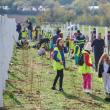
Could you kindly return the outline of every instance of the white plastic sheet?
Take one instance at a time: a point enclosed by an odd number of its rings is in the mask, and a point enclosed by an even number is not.
[[[13,53],[14,41],[13,37],[16,37],[15,39],[17,39],[16,29],[16,24],[15,19],[8,18],[7,15],[3,15],[5,16],[0,16],[0,107],[3,107],[3,90],[5,90],[6,81],[8,78],[8,74],[9,64],[11,60],[12,54]]]

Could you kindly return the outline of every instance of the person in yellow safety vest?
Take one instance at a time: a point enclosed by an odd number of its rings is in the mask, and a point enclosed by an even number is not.
[[[75,47],[74,42],[72,38],[70,38],[69,41],[69,57],[71,58],[74,51],[74,45]]]
[[[79,45],[75,45],[74,50],[74,60],[76,65],[78,65],[80,52],[80,48]]]
[[[91,93],[91,86],[92,80],[92,76],[93,70],[92,72],[92,67],[94,67],[94,65],[90,62],[92,62],[90,56],[90,50],[92,49],[88,48],[88,46],[89,48],[88,43],[83,51],[84,62],[83,66],[79,67],[81,68],[80,71],[80,72],[84,74],[82,74],[83,76],[83,88],[84,92],[89,93]]]
[[[23,46],[27,48],[29,47],[28,37],[28,33],[26,29],[27,28],[24,28],[21,34],[22,35],[21,44]]]
[[[32,39],[35,40],[36,38],[36,30],[34,28],[32,31]]]
[[[24,28],[22,32],[22,39],[28,39],[28,33],[25,28]]]
[[[63,70],[65,66],[65,61],[64,52],[63,48],[64,50],[64,42],[62,38],[58,38],[57,41],[57,47],[54,48],[53,57],[53,67],[56,72],[57,70],[57,74],[55,78],[53,83],[52,90],[56,90],[56,85],[58,78],[59,80],[59,91],[63,92],[63,86],[62,88],[63,81],[63,77],[64,75]]]
[[[70,38],[69,42],[69,46],[70,50],[74,49],[74,43],[73,39]]]

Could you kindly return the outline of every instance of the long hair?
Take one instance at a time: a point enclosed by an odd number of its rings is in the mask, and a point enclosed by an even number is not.
[[[60,51],[61,50],[65,47],[64,46],[60,46],[59,43],[59,42],[64,39],[61,38],[58,38],[56,44],[56,45]]]
[[[105,53],[103,53],[100,59],[98,65],[98,67],[99,69],[99,65],[104,63],[104,60],[106,60],[106,63],[110,65],[110,62],[109,55]]]

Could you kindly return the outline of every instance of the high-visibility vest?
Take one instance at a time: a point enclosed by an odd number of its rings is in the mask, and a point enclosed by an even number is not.
[[[69,47],[70,49],[74,49],[74,42],[70,40],[69,41]]]
[[[36,36],[36,31],[32,31],[32,37],[35,38]]]
[[[84,38],[79,38],[81,39],[77,39],[77,43],[78,45],[82,45],[83,44],[84,46],[86,39]]]
[[[83,40],[78,40],[77,43],[78,45],[85,44],[85,39]]]
[[[27,39],[28,37],[28,33],[26,31],[22,31],[22,38],[23,38]]]
[[[53,61],[53,68],[56,72],[56,70],[60,70],[64,68],[64,65],[63,64],[59,64],[61,63],[54,60]],[[54,51],[57,51],[58,52],[57,57],[61,62],[62,60],[62,58],[59,50],[57,46],[56,48],[55,46]]]
[[[93,71],[91,67],[86,65],[84,61],[84,63],[83,66],[80,67],[80,72],[82,72],[84,74],[84,73],[92,73]],[[86,53],[89,54],[88,52],[85,51],[83,51],[83,54],[85,54]],[[89,61],[90,63],[92,62],[90,57],[89,57]],[[89,56],[90,56],[90,55]]]

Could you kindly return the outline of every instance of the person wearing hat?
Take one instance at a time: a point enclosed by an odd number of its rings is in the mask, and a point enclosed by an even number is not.
[[[64,42],[62,38],[58,38],[56,43],[56,47],[54,48],[53,57],[53,67],[56,72],[57,70],[57,73],[53,83],[52,90],[56,90],[56,85],[58,78],[59,80],[59,91],[63,92],[63,86],[62,88],[63,84],[63,79],[64,75],[63,70],[65,68],[65,64],[64,49]]]
[[[92,76],[92,69],[93,65],[91,61],[91,56],[90,58],[91,54],[90,56],[91,47],[90,42],[88,42],[83,51],[83,54],[84,62],[83,66],[79,67],[81,68],[80,72],[84,73],[82,74],[83,78],[83,88],[84,92],[90,93],[91,92],[91,88]]]

